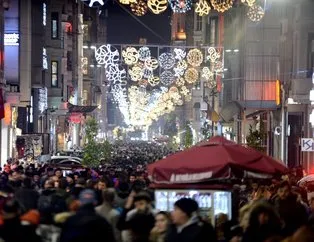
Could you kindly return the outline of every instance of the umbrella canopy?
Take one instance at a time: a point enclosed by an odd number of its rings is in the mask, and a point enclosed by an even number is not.
[[[241,178],[246,177],[265,178],[269,178],[275,175],[285,173],[287,169],[284,164],[276,160],[253,149],[244,147],[226,139],[224,137],[216,136],[207,141],[181,152],[169,156],[148,166],[149,175],[152,181],[157,184],[168,184],[199,183],[209,181],[216,179]]]
[[[314,183],[314,174],[310,174],[310,175],[303,177],[298,183],[298,185],[306,185],[308,183]]]

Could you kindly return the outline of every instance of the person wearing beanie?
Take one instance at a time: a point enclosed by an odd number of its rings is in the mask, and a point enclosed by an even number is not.
[[[183,198],[179,200],[174,204],[174,209],[171,215],[173,224],[170,227],[167,233],[165,241],[168,242],[173,242],[177,241],[184,242],[216,242],[215,233],[213,227],[209,224],[202,221],[198,215],[199,208],[198,204],[195,200],[188,198]]]

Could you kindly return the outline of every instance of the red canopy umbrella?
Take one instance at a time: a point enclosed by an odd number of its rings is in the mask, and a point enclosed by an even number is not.
[[[181,152],[169,156],[148,166],[148,172],[151,179],[155,184],[175,184],[198,183],[210,181],[216,179],[241,178],[245,177],[266,178],[285,173],[287,169],[283,163],[259,152],[253,149],[244,147],[226,139],[224,137],[216,136],[207,141]]]

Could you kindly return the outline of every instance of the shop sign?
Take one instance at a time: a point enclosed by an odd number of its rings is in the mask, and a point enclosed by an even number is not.
[[[19,34],[15,33],[8,33],[4,34],[4,45],[9,46],[18,46],[19,44]]]

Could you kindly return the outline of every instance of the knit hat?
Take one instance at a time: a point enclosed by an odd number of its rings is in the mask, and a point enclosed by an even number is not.
[[[193,212],[195,212],[197,211],[199,207],[198,208],[198,203],[194,200],[190,198],[182,198],[175,202],[174,206],[178,208],[184,212],[189,217],[191,217]]]
[[[86,189],[82,191],[79,195],[79,200],[81,205],[97,204],[95,203],[97,203],[96,196],[95,192],[93,190],[89,189]]]

